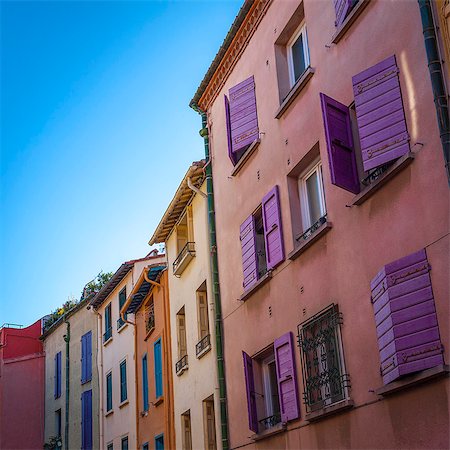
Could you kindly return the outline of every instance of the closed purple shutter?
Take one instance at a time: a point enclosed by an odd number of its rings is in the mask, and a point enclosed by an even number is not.
[[[356,194],[360,193],[360,188],[352,133],[350,116],[348,107],[321,93],[320,95],[325,131],[332,185],[333,184]]]
[[[284,260],[284,248],[282,230],[281,216],[279,195],[278,186],[275,186],[262,200],[262,212],[264,228],[264,234],[266,249],[267,269],[269,270],[274,268]]]
[[[249,289],[257,280],[257,257],[256,250],[255,229],[254,218],[251,214],[242,224],[240,228],[240,236],[242,252],[243,270],[243,284],[244,290]]]
[[[283,423],[291,420],[298,419],[300,415],[299,401],[294,352],[293,337],[291,332],[289,332],[274,341],[274,348],[278,386],[281,414],[281,419]]]
[[[253,76],[250,77],[229,90],[230,123],[231,133],[232,153],[234,154],[249,145],[259,137],[259,132],[256,105],[255,85]]]
[[[335,23],[336,27],[339,27],[344,21],[351,9],[354,3],[356,3],[355,0],[334,0],[334,3],[336,15],[336,19]]]
[[[385,265],[371,282],[372,300],[375,316],[383,382],[386,384],[404,375],[443,364],[443,349],[440,337],[430,277],[429,272],[431,268],[428,262],[425,249]]]
[[[89,390],[82,393],[81,402],[82,423],[81,424],[81,438],[82,444],[81,446],[82,450],[92,450],[93,444],[92,416],[92,390]]]
[[[252,359],[247,353],[243,352],[244,371],[246,387],[246,391],[248,411],[248,415],[249,429],[258,434],[258,425],[256,404],[254,383],[253,364]]]
[[[358,127],[359,131],[363,164],[366,171],[375,168],[400,157],[409,152],[409,136],[407,132],[406,123],[402,100],[398,74],[399,70],[396,63],[395,55],[394,55],[353,77],[353,86]]]
[[[84,383],[86,380],[86,367],[87,357],[86,359],[87,342],[86,335],[81,336],[81,383]]]
[[[230,111],[230,107],[228,99],[226,95],[224,95],[225,110],[226,120],[227,135],[228,153],[229,157],[234,165],[238,162],[233,152],[232,146],[231,133]]]

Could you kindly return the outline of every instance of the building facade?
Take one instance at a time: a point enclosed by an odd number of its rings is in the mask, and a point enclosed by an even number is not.
[[[168,280],[170,295],[170,323],[172,342],[174,408],[176,443],[174,448],[182,450],[203,449],[211,450],[221,448],[220,424],[214,325],[214,305],[212,301],[207,214],[204,176],[203,171],[204,161],[194,162],[188,170],[149,243],[165,242],[168,264]]]
[[[97,319],[92,310],[88,309],[88,298],[79,303],[45,331],[42,337],[45,353],[45,443],[49,449],[58,448],[68,449],[79,448],[83,450],[99,449],[99,382],[97,366]]]
[[[40,337],[42,333],[42,319],[25,328],[7,324],[3,325],[0,329],[0,449],[19,449],[42,448],[44,436],[44,352]]]
[[[98,353],[99,387],[100,447],[107,450],[125,450],[137,448],[136,388],[136,370],[135,366],[136,350],[135,340],[136,336],[135,326],[120,316],[120,309],[125,304],[128,294],[133,291],[134,286],[145,267],[152,263],[163,263],[165,258],[152,252],[144,258],[134,260],[123,263],[111,278],[96,295],[90,303],[97,313]]]
[[[157,448],[175,448],[175,437],[172,374],[171,341],[169,315],[169,291],[166,264],[154,263],[143,269],[140,276],[122,309],[128,316],[129,320],[136,323],[136,373],[137,393],[136,410],[137,424],[137,448],[145,450]]]
[[[229,437],[229,448],[446,448],[449,440],[448,363],[449,317],[449,190],[426,56],[418,2],[387,1],[246,1],[190,105],[206,117],[209,141],[216,207],[216,224],[225,349]]]

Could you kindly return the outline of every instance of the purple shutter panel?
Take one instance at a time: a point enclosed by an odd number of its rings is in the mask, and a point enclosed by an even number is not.
[[[355,2],[355,0],[334,0],[334,4],[336,15],[336,19],[335,23],[336,27],[339,27],[344,21],[350,11],[352,7]]]
[[[87,362],[86,353],[86,346],[87,342],[86,335],[81,336],[81,383],[84,383],[86,380],[86,360]]]
[[[248,414],[249,429],[258,434],[258,425],[256,404],[255,395],[254,382],[253,365],[252,358],[248,354],[243,351],[244,373],[245,377]]]
[[[243,285],[245,291],[257,282],[257,257],[256,250],[255,229],[254,218],[251,214],[242,224],[240,228],[240,236],[242,252],[243,270]]]
[[[57,398],[58,396],[58,354],[56,354],[54,358],[54,365],[55,369],[54,380],[54,397]]]
[[[363,164],[366,171],[375,168],[400,157],[409,152],[409,136],[407,132],[406,123],[402,100],[398,74],[399,70],[396,63],[394,55],[353,77],[353,86],[358,127],[359,131]]]
[[[274,341],[274,348],[279,396],[282,422],[286,422],[300,418],[299,398],[298,393],[296,372],[293,340],[292,333],[289,332]]]
[[[320,95],[325,131],[332,185],[333,184],[356,194],[360,193],[360,188],[351,125],[349,110],[346,106],[327,96],[322,93]]]
[[[237,160],[233,152],[232,145],[231,131],[230,112],[230,108],[229,101],[226,95],[224,95],[225,110],[226,122],[227,134],[228,154],[234,166],[237,162]]]
[[[82,393],[81,402],[81,411],[82,415],[81,430],[81,434],[82,450],[92,450],[93,445],[92,426],[92,390],[89,390]]]
[[[86,345],[86,379],[91,381],[92,377],[92,332],[88,332],[87,334]]]
[[[262,212],[264,228],[264,234],[266,250],[267,268],[268,270],[272,269],[284,261],[284,245],[283,241],[281,217],[280,204],[278,186],[275,186],[269,193],[265,195],[262,201]]]
[[[425,248],[384,266],[371,282],[372,301],[374,310],[381,364],[380,370],[385,385],[404,375],[443,364],[443,349],[440,337],[429,271],[432,267],[428,264]]]
[[[253,75],[229,90],[230,121],[232,152],[235,156],[236,153],[252,143],[259,137],[259,132],[256,105],[255,85]]]

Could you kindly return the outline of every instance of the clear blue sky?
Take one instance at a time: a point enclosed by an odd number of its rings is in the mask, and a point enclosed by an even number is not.
[[[28,325],[62,304],[70,296],[78,297],[84,285],[100,271],[115,271],[123,261],[144,256],[149,250],[147,242],[163,214],[189,164],[203,157],[203,142],[198,133],[201,124],[200,117],[187,106],[221,44],[241,5],[242,1],[59,1],[1,1],[1,92],[0,240],[1,264],[0,323],[10,322]]]

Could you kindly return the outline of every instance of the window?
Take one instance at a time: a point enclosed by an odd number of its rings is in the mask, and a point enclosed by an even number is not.
[[[106,410],[107,412],[111,411],[113,407],[112,390],[112,372],[111,372],[106,375]]]
[[[198,331],[198,338],[199,340],[196,346],[196,355],[198,356],[206,352],[210,347],[209,319],[208,316],[208,307],[206,287],[206,282],[204,282],[200,288],[196,291],[197,301]]]
[[[57,409],[59,410],[55,411],[55,436],[57,437],[61,437],[62,426],[62,422],[61,409]]]
[[[109,303],[105,308],[105,312],[104,323],[105,331],[103,337],[103,341],[104,343],[109,340],[112,336],[112,320],[111,303]]]
[[[184,213],[176,226],[177,246],[177,253],[178,255],[173,264],[173,271],[175,276],[180,276],[181,274],[195,255],[195,246],[193,230],[193,219],[192,206],[188,205]]]
[[[61,395],[62,367],[62,354],[63,353],[59,352],[55,355],[54,366],[55,364],[55,378],[54,391],[54,395],[55,399],[60,397]]]
[[[163,393],[163,381],[162,362],[162,358],[161,339],[158,339],[154,344],[154,366],[155,386],[155,390],[156,398],[162,397]]]
[[[124,326],[126,322],[123,320],[120,312],[122,308],[126,301],[126,285],[119,293],[119,318],[117,322],[117,328],[119,329],[123,326]],[[124,314],[125,319],[126,318],[128,314]]]
[[[308,171],[299,177],[299,196],[301,200],[301,207],[303,231],[305,231],[312,227],[319,221],[325,221],[326,211],[322,175],[322,165],[320,161],[314,164]]]
[[[83,335],[81,339],[81,383],[83,384],[91,380],[92,376],[92,332],[90,331]]]
[[[246,386],[249,426],[254,433],[259,433],[276,425],[281,422],[286,422],[299,418],[299,409],[295,363],[293,352],[293,335],[289,332],[277,339],[272,346],[260,352],[252,358],[247,353],[243,352],[244,370]]]
[[[214,401],[214,397],[212,396],[207,399],[203,401],[203,419],[204,425],[205,447],[206,450],[216,450],[217,447],[216,442],[216,429],[215,424]]]
[[[280,205],[278,189],[276,185],[262,200],[262,204],[244,221],[240,228],[240,235],[243,263],[243,283],[244,291],[250,290],[269,270],[273,269],[284,260],[284,247],[282,234]]]
[[[334,3],[336,15],[335,27],[340,27],[347,17],[353,8],[359,1],[360,0],[334,0]]]
[[[342,400],[348,398],[349,377],[345,370],[340,328],[342,321],[342,316],[338,309],[338,306],[334,304],[324,310],[298,326],[298,335],[301,352],[305,404],[308,412],[324,408]]]
[[[192,450],[191,422],[190,411],[190,410],[187,411],[181,415],[182,425],[182,442],[183,450]]]
[[[149,443],[147,442],[148,443],[144,443],[142,447],[142,450],[149,450]]]
[[[81,398],[81,446],[82,450],[92,450],[93,444],[93,434],[92,411],[92,390],[88,390],[83,392]]]
[[[155,325],[154,302],[153,297],[153,295],[147,303],[146,303],[144,312],[145,316],[146,333],[148,334],[149,333],[154,329]]]
[[[149,407],[149,403],[148,382],[148,367],[147,354],[145,354],[142,359],[142,385],[143,393],[142,391],[143,397],[143,409],[144,411],[148,411]]]
[[[155,450],[164,450],[164,438],[163,434],[161,434],[155,437]]]
[[[301,26],[293,36],[288,43],[287,46],[288,63],[290,84],[291,88],[303,74],[309,65],[309,54],[306,31],[306,27],[303,23]]]
[[[126,436],[121,439],[121,450],[128,450],[128,437]]]
[[[127,379],[126,364],[126,360],[120,363],[120,401],[121,403],[127,400]]]
[[[187,369],[187,350],[186,331],[185,310],[184,305],[177,314],[176,317],[177,332],[178,354],[178,360],[176,364],[176,373],[180,374]]]
[[[113,443],[109,443],[107,446],[107,450],[113,450]]]

